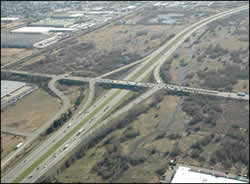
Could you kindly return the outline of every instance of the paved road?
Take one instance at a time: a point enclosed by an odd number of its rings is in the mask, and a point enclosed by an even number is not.
[[[42,163],[40,164],[39,169],[34,169],[30,177],[26,177],[22,182],[34,182],[44,173],[57,162],[62,159],[65,154],[76,146],[81,142],[80,137],[75,137],[78,135],[74,135],[63,144],[60,148],[55,151],[56,157],[50,156]],[[27,159],[26,163],[22,163],[18,164],[16,168],[15,168],[5,176],[3,177],[3,181],[7,182],[11,181],[20,174],[34,162],[38,158],[44,153],[52,146],[61,138],[65,135],[61,131],[68,131],[68,129],[73,128],[73,125],[67,129],[62,128],[55,133],[55,135],[58,135],[58,140],[50,140],[50,138],[36,150],[29,155]],[[125,91],[121,91],[120,94],[115,97],[106,105],[92,118],[84,125],[85,131],[89,130],[92,126],[106,114],[104,109],[113,107],[129,92]],[[104,103],[106,99],[115,94],[118,89],[111,89],[108,93],[89,108],[86,114],[85,113],[81,116],[76,119],[72,119],[72,124],[78,124],[82,120],[89,116],[87,115],[96,110],[100,105]],[[158,63],[154,63],[147,68],[140,76],[136,78],[136,81],[140,81],[153,71]],[[144,67],[150,60],[143,63],[126,77],[126,81],[130,79]],[[152,94],[161,88],[153,87],[154,88],[147,93],[152,93]],[[140,100],[138,97],[138,101],[142,101],[145,94],[143,94]],[[66,144],[70,146],[64,150],[63,149]],[[150,56],[153,57],[155,53]],[[132,103],[131,107],[134,105]],[[41,171],[42,167],[44,169]],[[92,131],[88,132],[91,133]]]
[[[21,132],[13,128],[5,127],[1,127],[1,132],[8,134],[15,135],[19,136],[26,137],[30,136],[32,134],[29,132]]]
[[[94,78],[74,77],[68,77],[70,76],[65,77],[62,75],[58,76],[60,77],[54,77],[53,80],[65,79],[77,81],[89,82],[91,81],[95,83],[120,84],[125,85],[143,87],[148,87],[152,88],[153,87],[157,87],[160,89],[164,89],[174,91],[185,92],[192,93],[196,93],[205,95],[209,95],[222,97],[235,99],[244,100],[249,100],[249,95],[242,96],[238,96],[237,93],[223,92],[213,90],[209,90],[197,88],[193,88],[189,87],[175,85],[165,84],[145,83],[141,82],[137,82],[126,80],[114,80],[110,79]],[[147,71],[147,74],[152,71],[155,65],[154,63]],[[62,93],[51,86],[50,86],[57,94]],[[43,76],[48,77],[47,75],[43,75],[35,74],[37,76]],[[162,58],[161,61],[166,59],[167,58]],[[28,74],[30,73],[26,72],[24,73],[30,75]],[[21,73],[19,72],[14,72],[17,73]]]

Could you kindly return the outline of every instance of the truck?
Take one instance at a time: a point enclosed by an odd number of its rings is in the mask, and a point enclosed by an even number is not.
[[[63,149],[64,151],[68,146],[68,144],[66,144]]]
[[[83,128],[82,128],[78,131],[77,135],[80,135],[82,131],[86,130]]]
[[[241,92],[237,93],[237,96],[245,96],[245,93]]]
[[[21,142],[16,145],[16,149],[20,148],[23,144],[23,142]]]

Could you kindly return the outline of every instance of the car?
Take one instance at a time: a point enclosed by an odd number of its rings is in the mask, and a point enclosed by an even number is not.
[[[34,176],[31,175],[27,178],[32,178]]]

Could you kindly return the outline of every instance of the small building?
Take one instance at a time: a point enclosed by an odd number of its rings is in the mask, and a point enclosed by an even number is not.
[[[51,18],[56,19],[75,19],[83,16],[83,14],[81,13],[67,14],[68,13],[64,14],[60,14],[51,16]]]
[[[127,9],[131,10],[132,9],[136,8],[136,6],[128,6]]]

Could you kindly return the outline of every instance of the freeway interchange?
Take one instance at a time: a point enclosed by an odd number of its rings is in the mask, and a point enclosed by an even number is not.
[[[139,65],[123,80],[113,80],[98,78],[91,78],[73,77],[65,75],[57,76],[52,75],[32,74],[35,75],[53,78],[51,84],[53,84],[58,80],[62,79],[77,80],[89,82],[92,87],[92,91],[90,90],[89,95],[93,96],[93,87],[95,83],[109,83],[125,85],[129,85],[152,88],[121,109],[104,121],[100,122],[104,116],[108,114],[129,92],[125,90],[117,89],[112,89],[110,90],[90,107],[86,109],[87,105],[84,106],[79,113],[72,117],[67,124],[62,127],[52,135],[35,150],[28,155],[23,161],[19,163],[9,172],[2,178],[2,182],[20,182],[29,183],[34,182],[44,174],[59,161],[63,159],[65,155],[72,150],[97,129],[101,127],[111,119],[130,109],[131,107],[145,99],[157,91],[163,89],[193,93],[198,93],[206,95],[211,95],[244,100],[249,100],[249,95],[239,96],[235,93],[231,93],[200,89],[167,84],[162,84],[159,75],[160,67],[166,60],[184,41],[191,34],[212,21],[242,10],[248,9],[248,5],[217,14],[202,20],[186,28],[167,43],[140,62],[135,63]],[[154,71],[154,76],[158,84],[138,82],[143,80]],[[52,90],[60,97],[64,95],[56,89]],[[79,128],[83,128],[83,132],[78,135]],[[5,72],[20,72],[18,71],[10,71],[6,70]],[[21,72],[24,74],[30,74],[27,72]],[[63,99],[64,105],[67,100]],[[54,85],[49,85],[51,89]],[[88,100],[89,105],[92,100]],[[72,126],[68,126],[70,122]]]

